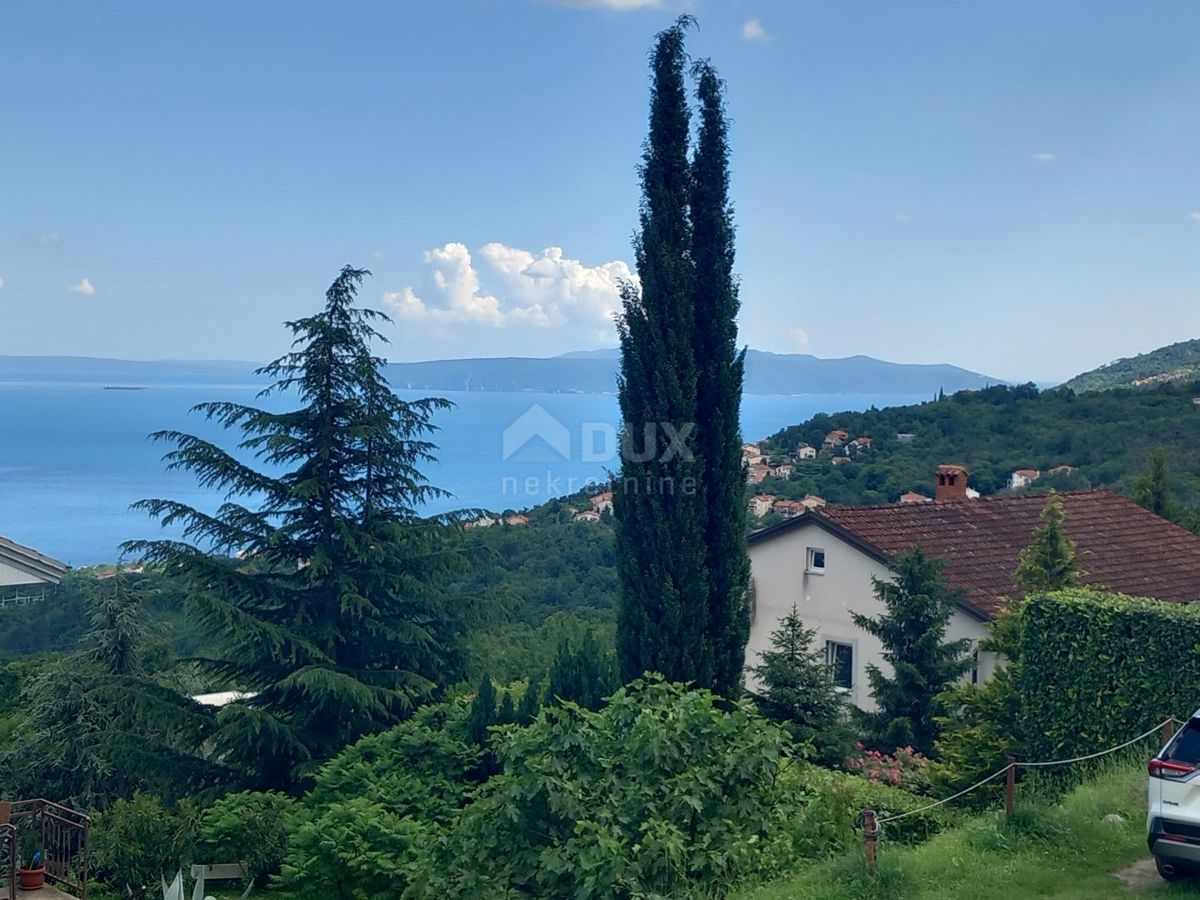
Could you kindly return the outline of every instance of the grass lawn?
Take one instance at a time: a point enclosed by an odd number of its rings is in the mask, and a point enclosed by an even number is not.
[[[1001,812],[983,814],[914,848],[879,844],[880,871],[872,878],[867,876],[861,853],[816,864],[787,879],[734,895],[734,900],[903,900],[1017,900],[1028,897],[1086,900],[1143,897],[1200,897],[1200,883],[1165,885],[1149,866],[1130,874],[1132,887],[1113,875],[1148,857],[1145,843],[1146,772],[1140,760],[1098,773],[1097,777],[1071,792],[1057,805],[1042,803],[1030,796],[1019,796],[1013,820],[1006,823]],[[1123,823],[1104,822],[1105,815],[1120,814]]]

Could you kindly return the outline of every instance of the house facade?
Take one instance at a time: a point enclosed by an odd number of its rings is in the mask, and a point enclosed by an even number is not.
[[[859,506],[833,506],[813,510],[750,535],[752,626],[746,653],[747,667],[756,666],[780,620],[795,607],[807,627],[815,630],[836,682],[861,710],[876,708],[867,679],[868,665],[889,671],[880,641],[854,624],[853,613],[876,617],[885,610],[874,594],[872,579],[891,580],[891,561],[919,546],[929,555],[946,559],[945,580],[965,593],[948,626],[948,639],[968,639],[977,663],[966,679],[984,681],[996,671],[994,655],[974,650],[988,634],[989,623],[1006,607],[1007,598],[1021,596],[1013,580],[1021,550],[1029,544],[1046,502],[1046,495],[1022,494],[967,500],[965,470],[955,466],[955,484],[938,491],[933,502]],[[1086,572],[1080,580],[1085,585],[1173,602],[1200,600],[1200,538],[1110,491],[1063,492],[1064,533],[1075,542]],[[760,687],[748,670],[745,683],[752,692]]]
[[[4,537],[0,537],[0,606],[40,601],[45,598],[47,591],[58,585],[69,569],[66,564]]]

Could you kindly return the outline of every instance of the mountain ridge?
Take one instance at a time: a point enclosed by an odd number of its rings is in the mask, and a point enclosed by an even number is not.
[[[862,355],[827,360],[806,354],[780,354],[750,349],[747,354],[745,393],[761,395],[886,393],[890,394],[952,392],[964,389],[978,389],[1005,381],[948,364],[914,364],[889,362]],[[417,390],[576,393],[615,393],[620,352],[612,347],[598,350],[576,351],[554,357],[486,357],[387,363],[387,373],[395,386]],[[0,380],[117,380],[162,381],[179,376],[204,376],[251,381],[263,380],[252,373],[258,363],[214,360],[174,360],[142,361],[73,356],[0,356]]]

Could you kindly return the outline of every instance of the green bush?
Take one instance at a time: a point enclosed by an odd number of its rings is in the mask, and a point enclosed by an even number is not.
[[[313,789],[287,815],[289,830],[278,884],[299,894],[353,900],[378,897],[398,897],[408,886],[419,861],[426,859],[431,841],[452,821],[467,799],[479,769],[481,750],[466,741],[466,705],[452,701],[423,708],[413,718],[385,732],[361,739],[319,768]]]
[[[870,781],[859,776],[793,761],[784,767],[780,779],[799,801],[797,811],[789,817],[786,826],[793,856],[800,859],[820,858],[861,845],[861,813],[864,808],[874,809],[880,819],[904,813],[912,813],[903,819],[885,826],[880,840],[911,844],[923,840],[941,831],[956,820],[954,812],[946,807],[918,812],[913,811],[929,804],[930,800],[888,785]]]
[[[97,815],[91,833],[92,870],[96,878],[113,891],[136,898],[158,889],[160,876],[173,875],[180,867],[189,864],[196,833],[197,813],[187,801],[172,809],[150,794],[136,793],[131,800],[119,799],[107,810]]]
[[[1028,598],[1021,614],[1022,705],[1028,757],[1039,760],[1072,757],[1116,746],[1162,722],[1169,715],[1188,717],[1197,705],[1195,684],[1200,683],[1200,608],[1084,589],[1070,589]],[[1156,742],[1147,738],[1146,748]]]
[[[295,800],[277,792],[239,792],[222,797],[203,813],[200,824],[200,842],[198,850],[204,854],[203,863],[240,862],[248,875],[258,885],[264,885],[268,877],[279,872],[288,844],[288,826],[295,813]]]
[[[726,706],[712,694],[657,680],[637,681],[617,691],[605,708],[592,712],[572,704],[544,710],[530,727],[500,729],[493,744],[504,770],[481,788],[429,860],[427,873],[414,884],[413,896],[440,898],[570,897],[582,900],[722,895],[732,883],[769,865],[791,803],[778,777],[780,757],[787,740],[781,729],[760,719],[746,702]]]

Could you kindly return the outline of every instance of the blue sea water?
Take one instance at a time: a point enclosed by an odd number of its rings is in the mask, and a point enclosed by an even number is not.
[[[254,403],[262,384],[215,384],[180,380],[149,384],[144,391],[104,390],[104,381],[90,382],[0,382],[0,534],[76,566],[114,561],[122,540],[162,536],[158,524],[128,507],[139,498],[172,498],[212,511],[222,499],[215,491],[198,488],[188,472],[166,471],[160,459],[168,447],[148,440],[149,433],[167,428],[187,431],[232,449],[235,437],[189,409],[199,402],[214,400]],[[458,508],[520,509],[577,489],[617,468],[614,437],[619,414],[615,395],[576,394],[446,392],[456,407],[437,416],[438,461],[427,469],[429,480],[454,496],[430,505],[429,513]],[[834,394],[830,395],[746,396],[742,408],[743,436],[753,441],[818,413],[915,403],[924,396]],[[274,398],[261,404],[286,409],[288,398]],[[425,392],[401,391],[405,399],[425,396]]]

